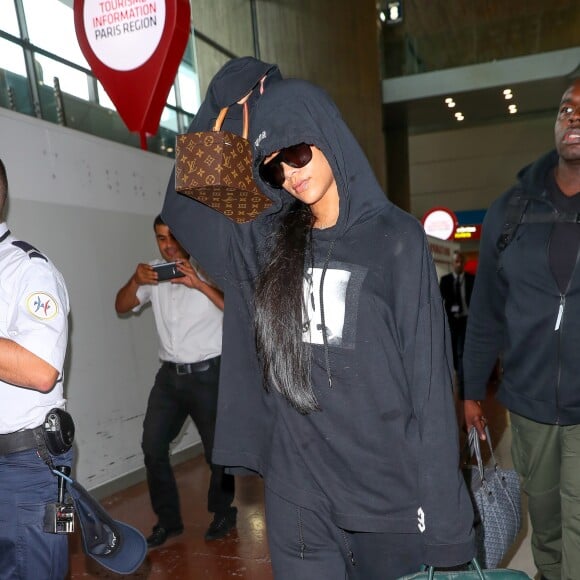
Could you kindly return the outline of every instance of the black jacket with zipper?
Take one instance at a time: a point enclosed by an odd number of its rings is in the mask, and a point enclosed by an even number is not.
[[[484,219],[479,264],[471,304],[464,355],[465,383],[465,399],[481,400],[485,398],[488,379],[498,357],[502,358],[503,374],[497,396],[500,402],[513,412],[541,423],[566,425],[580,423],[580,358],[577,353],[580,339],[580,271],[577,258],[567,289],[561,292],[550,268],[549,249],[554,222],[549,219],[542,223],[537,216],[541,214],[556,214],[545,186],[548,175],[558,163],[557,151],[551,151],[520,172],[517,183],[492,204]],[[504,231],[510,202],[517,190],[528,200],[524,220],[518,227],[513,238],[502,252],[498,247],[498,240]]]

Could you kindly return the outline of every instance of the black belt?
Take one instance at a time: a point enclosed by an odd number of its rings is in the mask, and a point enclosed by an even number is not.
[[[43,436],[44,426],[41,426],[34,428],[7,434],[0,434],[0,456],[2,456],[18,452],[37,448],[36,439],[38,435]]]
[[[176,363],[168,361],[164,361],[163,364],[168,366],[174,370],[178,375],[183,375],[207,371],[220,357],[215,357],[207,360],[194,363]]]

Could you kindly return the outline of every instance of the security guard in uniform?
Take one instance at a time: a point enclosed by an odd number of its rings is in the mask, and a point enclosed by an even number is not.
[[[4,220],[4,209],[8,193],[8,184],[5,166],[0,159],[0,494],[0,578],[36,579],[61,579],[66,576],[68,565],[68,540],[65,534],[46,532],[47,506],[57,501],[58,479],[48,464],[54,464],[59,469],[70,469],[72,455],[71,448],[57,456],[48,451],[43,439],[47,416],[57,417],[64,406],[62,372],[68,335],[69,300],[63,277],[49,259],[29,244],[13,237]]]

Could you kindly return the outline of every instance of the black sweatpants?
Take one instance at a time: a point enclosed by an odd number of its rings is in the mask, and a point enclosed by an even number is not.
[[[266,485],[265,503],[268,541],[275,580],[394,580],[403,575],[419,571],[422,563],[422,541],[419,533],[412,534],[349,532],[338,527],[331,521],[330,514],[321,510],[314,512],[291,503],[271,491]]]

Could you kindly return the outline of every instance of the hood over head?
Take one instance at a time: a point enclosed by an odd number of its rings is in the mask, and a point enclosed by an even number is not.
[[[207,89],[206,96],[195,117],[188,131],[190,132],[210,130],[213,126],[222,108],[229,107],[222,129],[238,134],[242,134],[242,107],[236,103],[252,90],[252,94],[248,102],[250,112],[262,95],[257,85],[265,75],[264,90],[268,90],[270,86],[283,78],[277,65],[263,62],[252,57],[243,57],[233,59],[224,64],[211,80]]]
[[[276,65],[263,62],[252,57],[243,57],[230,60],[216,73],[208,87],[207,96],[215,105],[218,109],[232,105],[241,99],[261,81],[262,77],[266,76],[265,87],[273,80],[281,80],[281,73]]]
[[[545,197],[546,194],[545,189],[547,173],[557,166],[559,157],[557,151],[553,149],[532,163],[528,164],[519,171],[517,176],[521,189],[526,193],[526,197]]]
[[[342,118],[336,106],[324,90],[306,81],[295,79],[288,79],[273,84],[261,97],[252,111],[250,122],[250,140],[253,146],[253,167],[254,177],[259,187],[279,208],[288,207],[294,198],[284,190],[272,188],[261,180],[258,170],[259,165],[266,156],[283,148],[302,143],[314,145],[323,152],[332,169],[338,188],[340,200],[340,215],[334,235],[339,235],[357,223],[365,221],[390,204],[376,178],[363,151]]]

